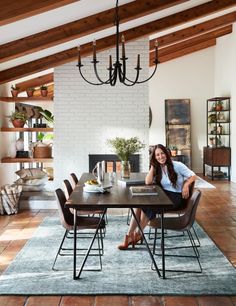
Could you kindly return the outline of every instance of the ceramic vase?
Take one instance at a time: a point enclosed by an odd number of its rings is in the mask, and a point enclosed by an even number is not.
[[[16,146],[16,150],[19,151],[23,151],[24,149],[24,140],[20,138],[16,141],[16,145],[14,146]]]

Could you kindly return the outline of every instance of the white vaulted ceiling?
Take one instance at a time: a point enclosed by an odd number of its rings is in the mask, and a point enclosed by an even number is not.
[[[32,16],[21,19],[16,21],[12,20],[8,23],[4,25],[4,16],[0,16],[3,20],[0,20],[0,34],[1,32],[0,43],[3,50],[7,43],[14,43],[17,50],[18,40],[37,33],[44,32],[50,29],[102,12],[115,7],[115,0],[79,0],[62,6],[51,10],[47,8],[47,11],[35,14],[32,6]],[[32,51],[28,54],[24,53],[16,56],[12,59],[0,60],[0,84],[3,84],[14,79],[13,75],[16,75],[16,79],[31,74],[48,69],[52,69],[54,64],[49,59],[47,64],[39,66],[34,63],[40,58],[43,62],[45,57],[50,56],[57,57],[57,53],[74,48],[79,44],[82,45],[93,41],[93,39],[99,39],[115,34],[115,29],[112,23],[106,29],[98,30],[96,26],[91,25],[92,28],[89,34],[76,38],[72,38],[65,42],[50,46],[42,44],[36,51]],[[187,28],[193,25],[236,11],[236,1],[224,0],[219,1],[215,0],[211,1],[207,0],[190,0],[188,1],[175,1],[175,5],[155,12],[147,13],[143,16],[132,19],[120,25],[120,30],[125,31],[146,24],[164,17],[169,16],[169,21],[173,20],[175,13],[182,12],[188,9],[207,3],[213,3],[217,6],[226,3],[225,9],[217,10],[204,16],[197,16],[190,21],[180,23],[177,25],[169,27],[167,20],[165,28],[160,31],[151,33],[148,35],[150,39],[157,38],[166,34],[173,33],[178,30]],[[142,0],[133,1],[129,0],[120,0],[118,5],[124,5],[130,3],[134,3],[138,6],[142,2],[146,1]],[[65,61],[74,60],[75,55],[71,53]],[[162,1],[156,0],[156,3],[164,3],[167,1]],[[32,2],[43,2],[39,0]],[[31,7],[28,5],[29,13]],[[7,46],[4,54],[7,53]],[[89,23],[90,18],[86,21]],[[57,61],[60,65],[60,60]],[[26,66],[21,65],[26,64]]]

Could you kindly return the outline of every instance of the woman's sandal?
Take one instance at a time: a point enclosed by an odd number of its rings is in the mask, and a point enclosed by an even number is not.
[[[134,235],[126,235],[124,240],[122,244],[118,245],[118,249],[120,250],[124,250],[128,249],[129,245],[133,245],[132,246],[133,249],[135,244],[134,239]]]

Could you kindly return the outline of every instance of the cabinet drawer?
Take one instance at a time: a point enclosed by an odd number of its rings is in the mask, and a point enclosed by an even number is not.
[[[229,166],[231,163],[231,152],[230,148],[214,148],[204,147],[204,163],[213,166]]]

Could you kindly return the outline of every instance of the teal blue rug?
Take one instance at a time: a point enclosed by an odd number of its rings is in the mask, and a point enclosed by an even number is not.
[[[127,228],[126,217],[115,217],[109,216],[109,222],[105,239],[105,252],[102,259],[103,267],[101,272],[83,271],[81,280],[72,280],[72,271],[61,271],[72,269],[73,259],[69,257],[59,258],[57,267],[61,270],[56,272],[51,270],[52,264],[64,232],[58,219],[54,217],[47,217],[36,231],[34,236],[23,248],[9,267],[0,277],[0,294],[5,295],[236,295],[236,272],[234,268],[201,228],[196,223],[196,229],[202,245],[199,249],[203,270],[203,274],[167,272],[167,280],[160,279],[156,272],[151,270],[150,259],[145,247],[141,245],[127,251],[118,251],[117,246],[122,240]],[[167,257],[166,267],[173,268],[197,269],[196,261],[191,259]],[[182,238],[167,238],[165,244],[178,243]],[[88,265],[97,264],[98,257],[90,257]],[[161,266],[161,259],[157,257],[157,264]],[[83,239],[83,243],[87,243],[87,239]],[[68,243],[73,243],[72,238]],[[181,250],[181,254],[185,251]]]

